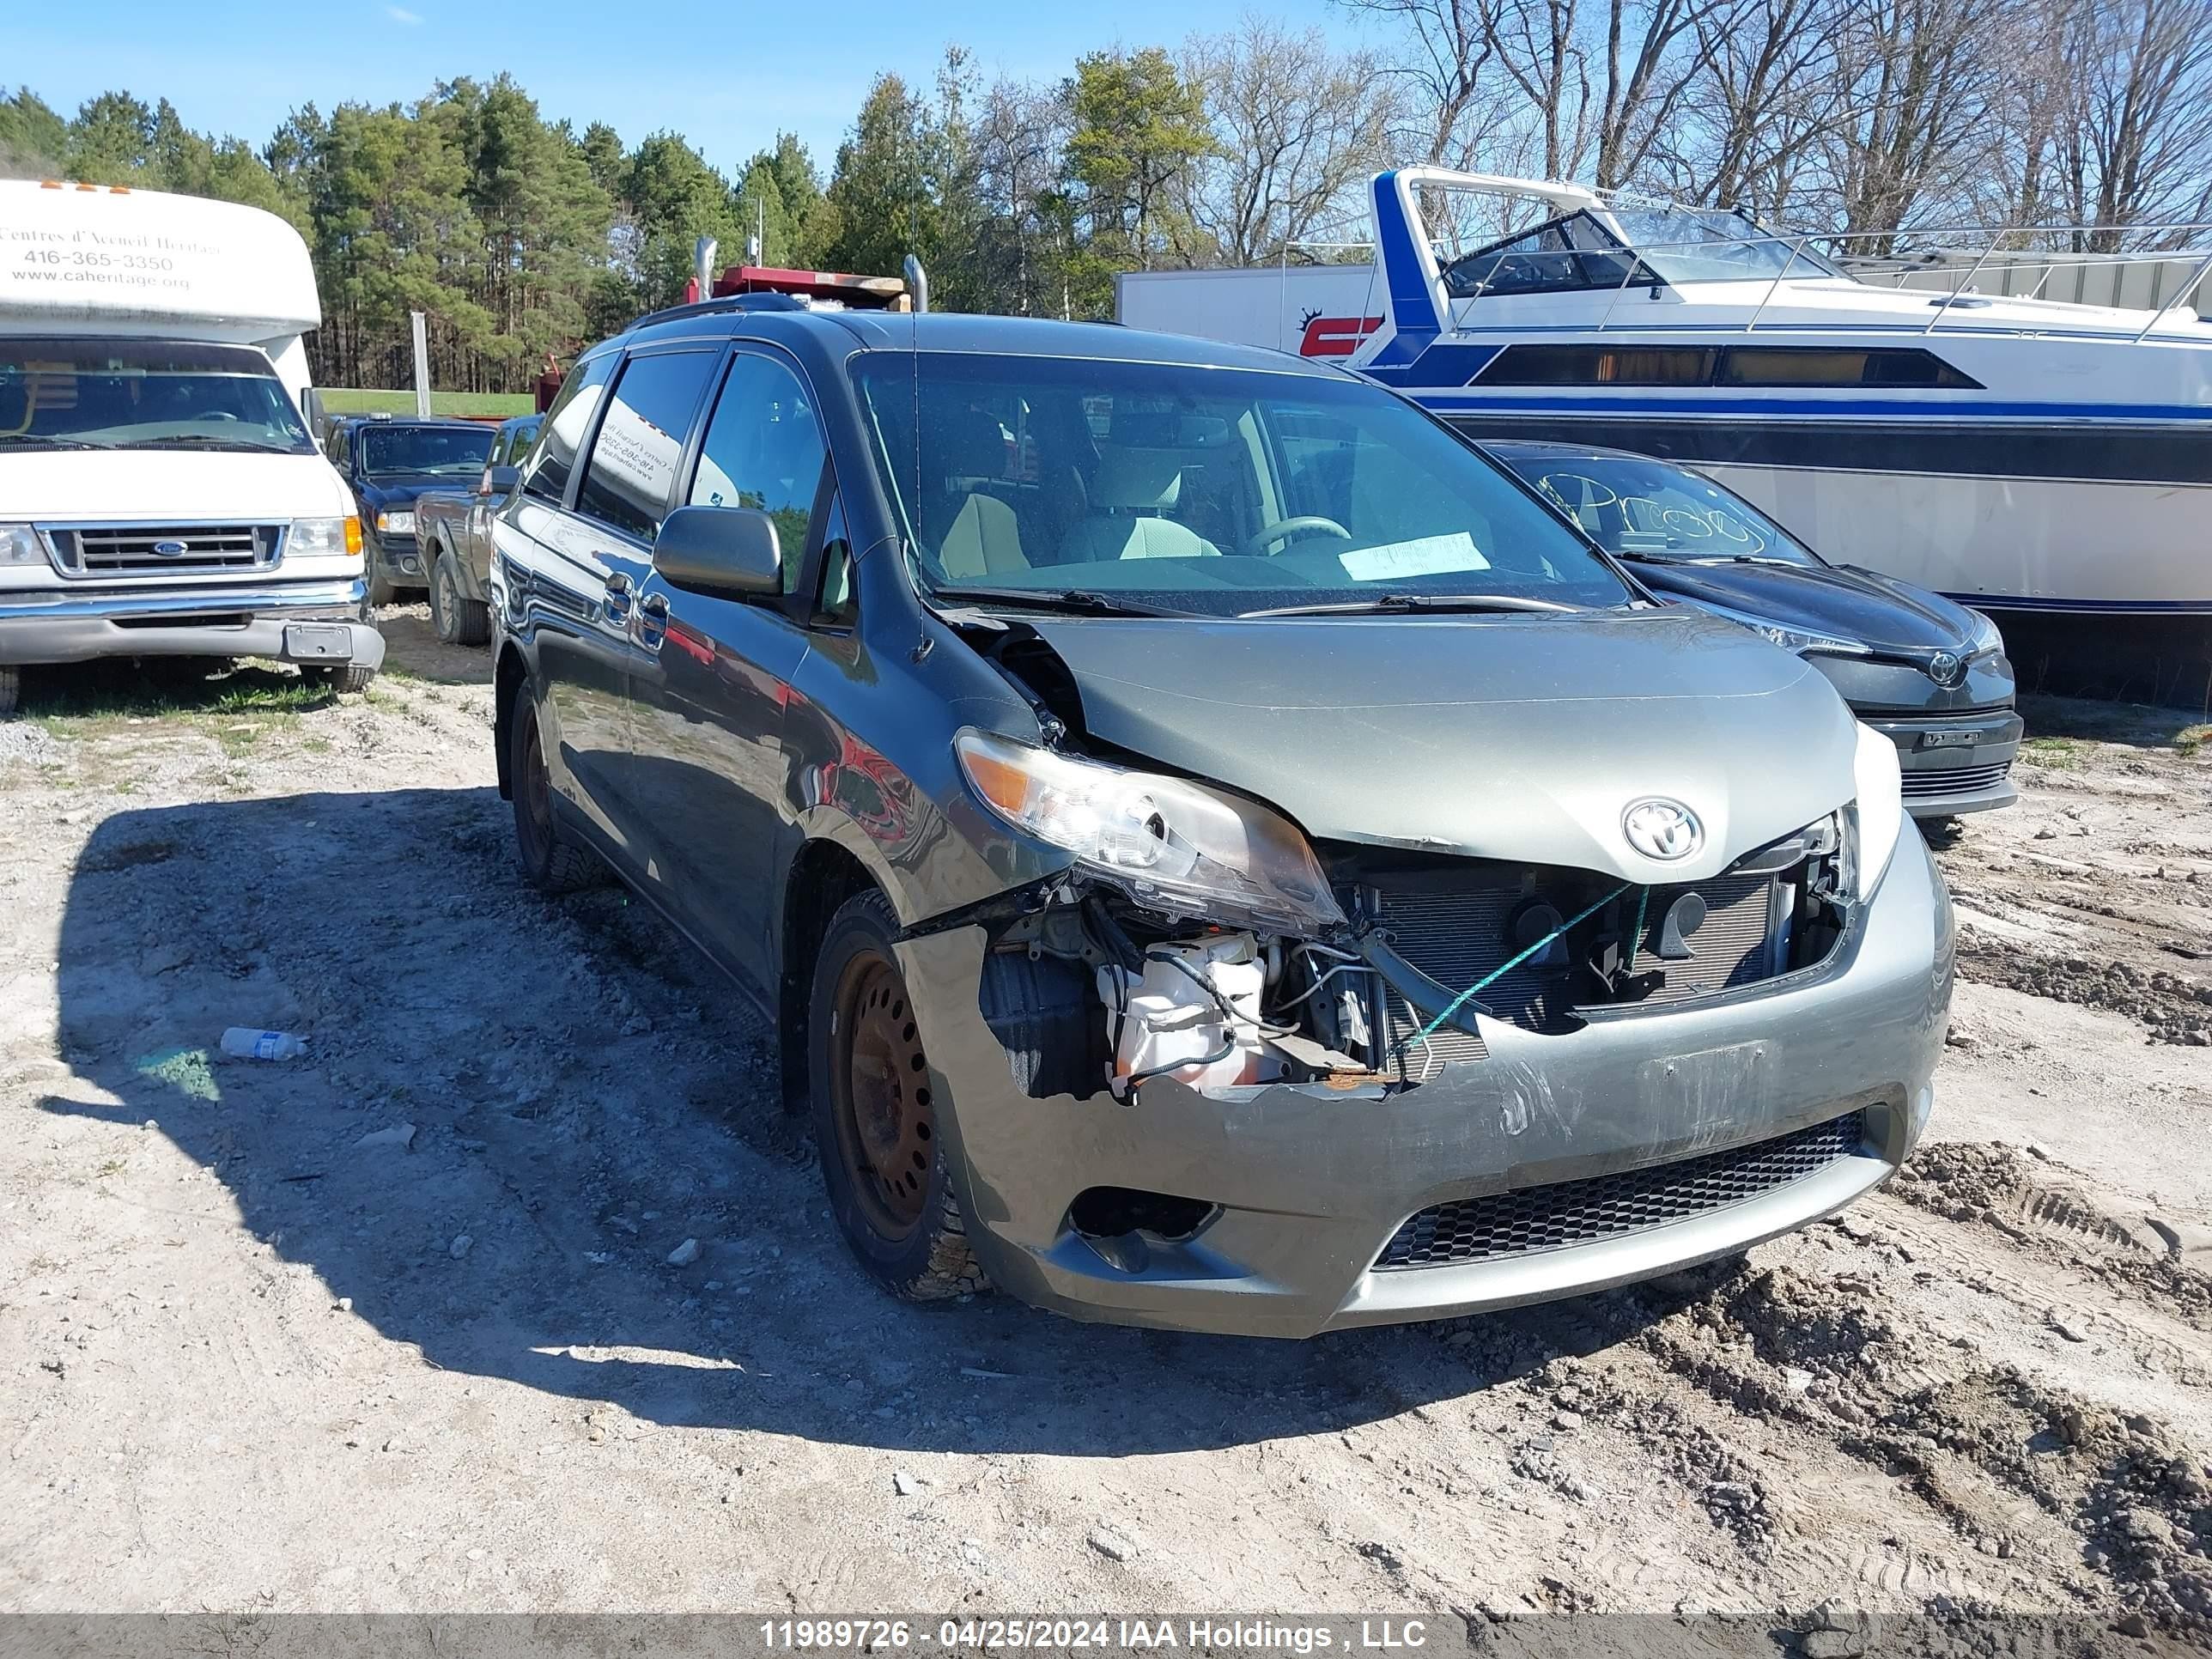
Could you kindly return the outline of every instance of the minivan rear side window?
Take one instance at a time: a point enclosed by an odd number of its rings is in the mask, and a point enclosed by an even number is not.
[[[632,357],[617,383],[595,437],[577,498],[575,509],[641,540],[652,540],[668,507],[694,413],[717,357],[710,351],[690,351]]]
[[[564,499],[569,476],[599,400],[620,358],[612,352],[571,369],[545,420],[543,444],[524,487],[526,494],[558,506]]]

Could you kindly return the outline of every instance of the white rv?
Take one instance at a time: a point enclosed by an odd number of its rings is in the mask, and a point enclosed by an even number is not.
[[[313,441],[301,407],[308,380],[302,336],[322,320],[312,267],[301,237],[276,216],[244,206],[118,187],[0,181],[0,714],[15,706],[21,667],[114,656],[264,657],[289,661],[349,690],[365,684],[383,659],[383,640],[365,619],[360,526],[350,492]]]

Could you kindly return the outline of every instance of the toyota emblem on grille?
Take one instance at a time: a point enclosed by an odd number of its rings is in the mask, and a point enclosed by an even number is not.
[[[1957,654],[1947,651],[1937,651],[1928,660],[1927,670],[1932,680],[1939,686],[1948,688],[1956,686],[1964,677],[1965,663]]]
[[[165,557],[174,557],[183,556],[190,550],[190,544],[185,541],[175,538],[165,538],[153,542],[150,551]]]
[[[1662,798],[1649,798],[1632,803],[1624,812],[1621,829],[1632,848],[1656,861],[1675,861],[1693,854],[1703,844],[1702,825],[1694,812],[1680,802]]]

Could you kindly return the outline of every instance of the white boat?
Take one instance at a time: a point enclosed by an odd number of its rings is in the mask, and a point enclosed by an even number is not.
[[[1633,204],[1572,184],[1406,168],[1375,178],[1375,264],[1249,273],[1253,326],[1231,333],[1217,320],[1236,309],[1216,292],[1185,331],[1244,337],[1281,318],[1285,347],[1336,357],[1406,392],[1471,435],[1547,438],[1620,447],[1692,462],[1765,509],[1835,562],[1862,565],[1985,607],[2094,613],[2212,615],[2212,328],[2183,302],[2212,274],[2212,256],[2160,254],[2172,299],[2136,309],[1978,290],[2025,284],[2021,231],[1953,233],[1971,252],[1942,263],[1898,256],[1896,240],[1773,232],[1736,211]],[[1538,204],[1540,224],[1462,251],[1432,228],[1422,209],[1473,197]],[[1123,321],[1172,328],[1173,289],[1123,293]],[[2081,260],[2042,255],[2048,267],[2081,291]]]

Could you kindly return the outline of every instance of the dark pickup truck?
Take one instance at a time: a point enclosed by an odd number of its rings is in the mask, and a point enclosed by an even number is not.
[[[489,639],[485,585],[491,556],[490,522],[514,486],[520,465],[536,440],[544,416],[536,414],[507,419],[498,427],[486,467],[473,489],[465,494],[449,489],[426,492],[415,503],[416,532],[428,578],[432,619],[440,638],[451,644],[483,645]]]

